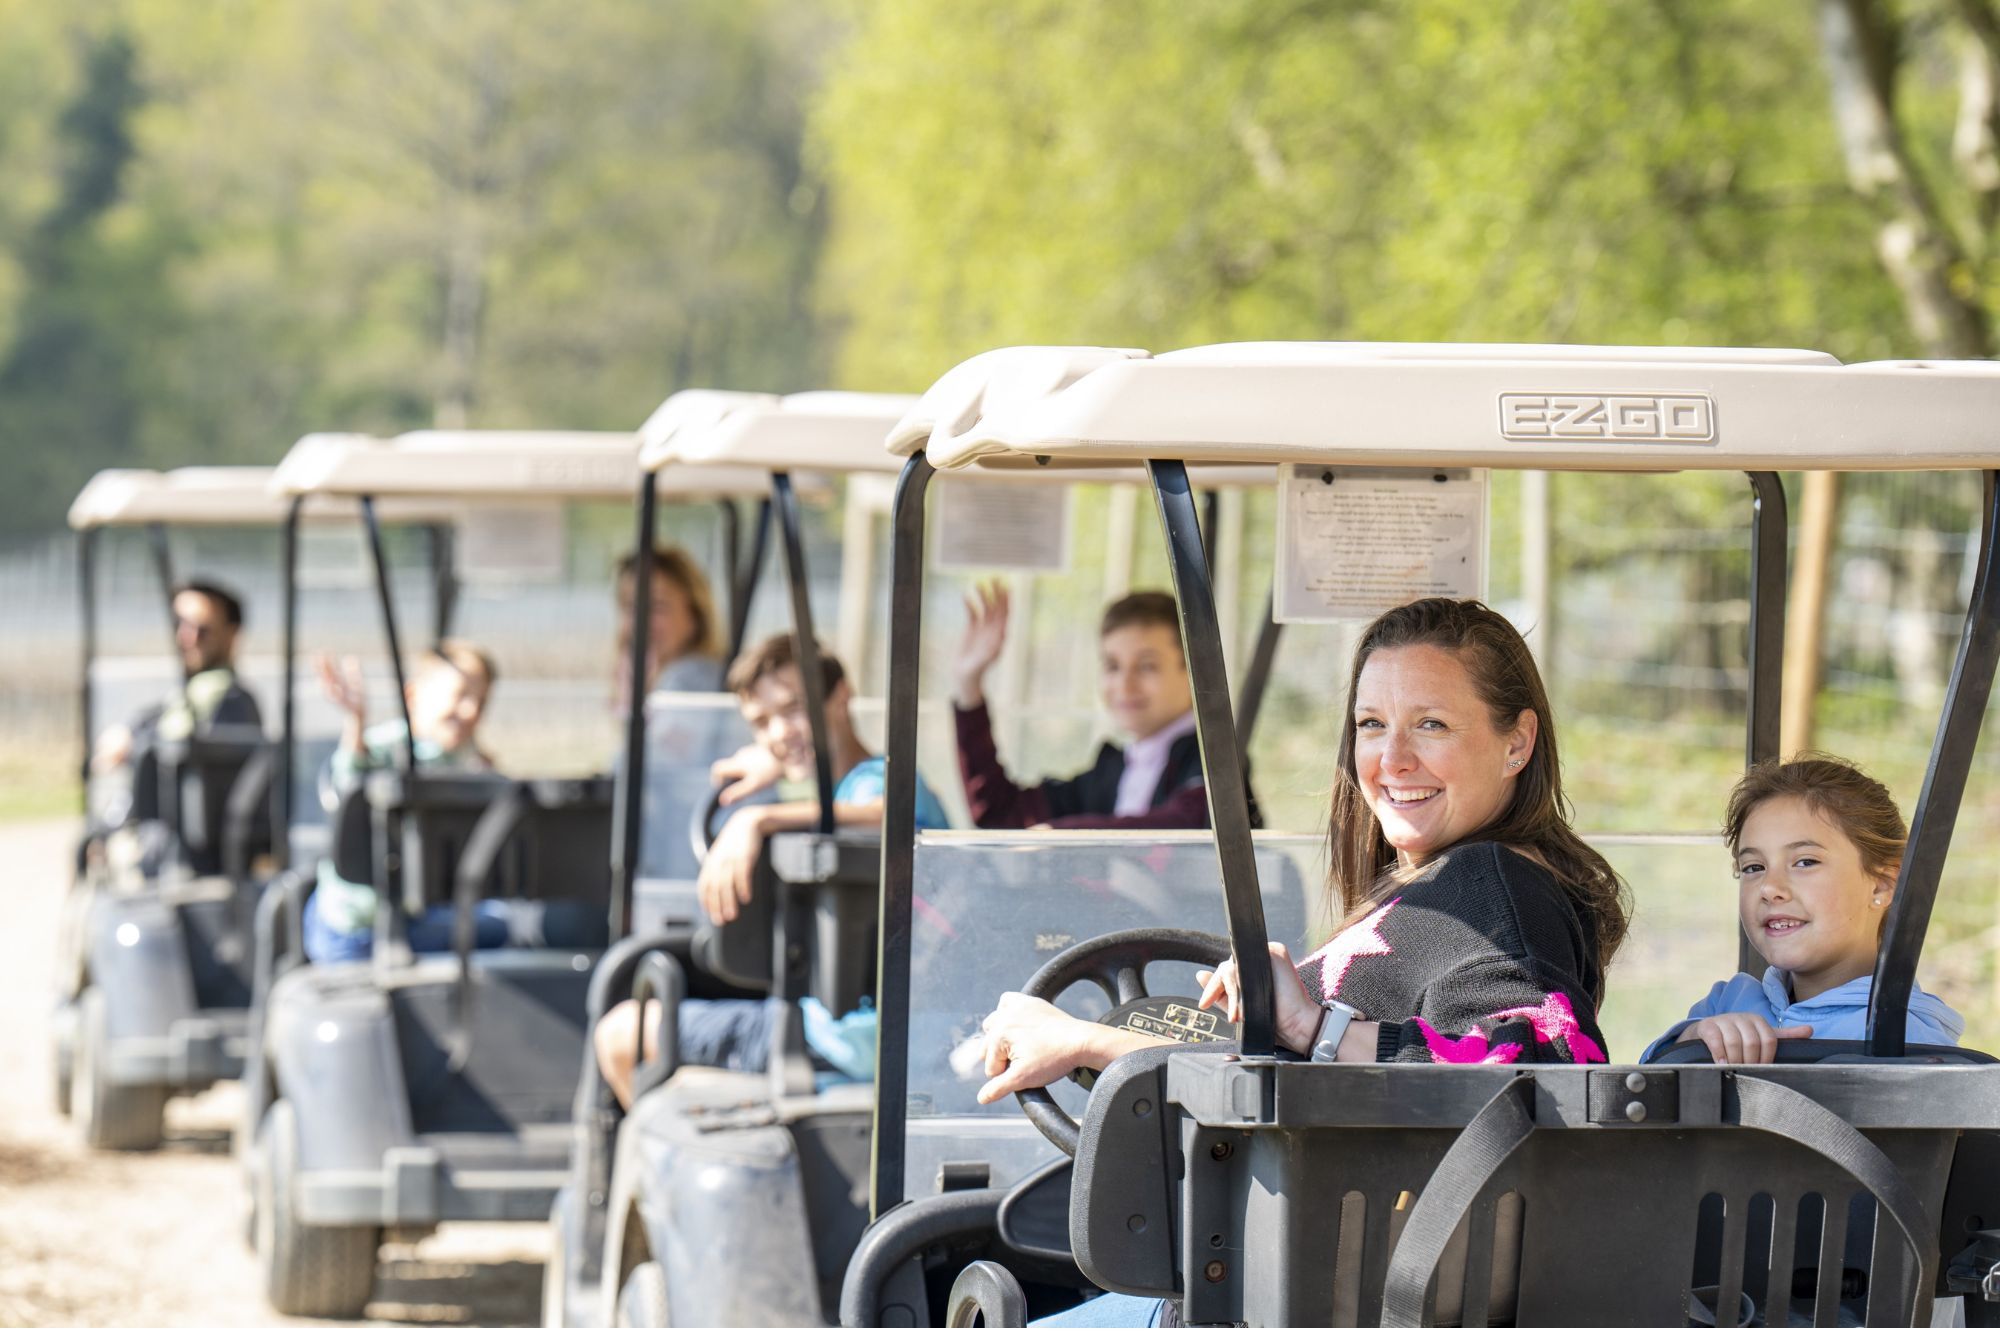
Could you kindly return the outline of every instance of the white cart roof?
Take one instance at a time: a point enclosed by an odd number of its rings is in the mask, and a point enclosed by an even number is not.
[[[272,488],[276,469],[266,466],[203,466],[169,470],[113,469],[98,473],[82,489],[68,512],[68,523],[74,529],[139,525],[276,527],[285,521],[292,499]],[[451,507],[423,499],[400,499],[382,505],[383,518],[403,522],[443,521],[451,516]],[[352,519],[352,507],[309,503],[303,512],[306,519]]]
[[[386,440],[354,435],[307,435],[279,463],[272,485],[281,493],[357,496],[420,495],[461,499],[614,499],[632,496],[638,481],[636,437],[623,432],[495,431],[421,431]]]
[[[820,391],[784,395],[691,390],[674,394],[641,426],[641,465],[648,470],[676,469],[661,482],[671,492],[683,488],[679,469],[692,465],[843,473],[895,472],[899,464],[883,452],[882,439],[918,402],[916,396]],[[768,474],[759,489],[768,490]]]
[[[1845,366],[1827,354],[1803,350],[1432,344],[1246,343],[1202,347],[1153,356],[1131,349],[1032,347],[1002,349],[970,359],[941,378],[888,438],[892,453],[924,448],[935,467],[1058,468],[1164,456],[1196,463],[1284,463],[1658,471],[1701,469],[1919,470],[2000,467],[2000,362],[1896,361]]]

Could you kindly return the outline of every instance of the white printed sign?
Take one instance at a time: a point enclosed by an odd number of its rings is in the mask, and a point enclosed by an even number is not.
[[[1280,469],[1275,619],[1284,624],[1370,619],[1384,611],[1424,596],[1484,597],[1486,586],[1488,478],[1481,469],[1371,469],[1290,466]]]
[[[950,477],[936,481],[937,502],[931,517],[933,566],[948,573],[1000,570],[1059,572],[1068,567],[1072,487],[1041,483]]]
[[[456,562],[461,576],[470,583],[554,582],[561,579],[565,565],[566,543],[565,511],[560,504],[545,504],[524,506],[468,505],[461,511],[456,528]]]

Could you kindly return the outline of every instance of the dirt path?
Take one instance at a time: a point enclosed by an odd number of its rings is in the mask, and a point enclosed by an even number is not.
[[[247,1198],[228,1143],[237,1103],[234,1085],[170,1104],[166,1147],[148,1154],[91,1153],[52,1107],[47,1019],[52,992],[51,955],[73,824],[57,821],[0,825],[0,865],[8,869],[0,904],[0,1326],[257,1325],[313,1323],[278,1318],[260,1299],[254,1258],[243,1242]],[[536,1324],[546,1236],[540,1227],[450,1226],[417,1246],[386,1248],[368,1315],[374,1323],[511,1325]]]

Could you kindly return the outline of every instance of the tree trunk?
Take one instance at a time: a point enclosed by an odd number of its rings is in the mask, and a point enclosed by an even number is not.
[[[484,249],[477,238],[475,226],[461,224],[449,241],[446,260],[442,337],[443,365],[435,412],[435,425],[441,429],[464,429],[470,424],[474,400],[481,325],[485,296]]]
[[[1824,621],[1838,521],[1839,473],[1807,472],[1804,479],[1794,576],[1788,601],[1780,728],[1780,755],[1788,755],[1813,747],[1816,703],[1824,654]]]
[[[1836,123],[1852,188],[1878,211],[1877,253],[1900,295],[1907,317],[1928,356],[1977,358],[1991,355],[1991,331],[1985,310],[1978,300],[1974,267],[1919,172],[1896,123],[1897,29],[1882,0],[1821,0],[1821,30]]]

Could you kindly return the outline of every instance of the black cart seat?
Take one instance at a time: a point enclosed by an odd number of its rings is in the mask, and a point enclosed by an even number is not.
[[[1825,1323],[1864,1314],[1869,1322],[1927,1322],[1947,1264],[1968,1243],[1967,1218],[1946,1216],[1946,1188],[1996,1197],[1987,1154],[1963,1167],[1981,1180],[1953,1180],[1960,1143],[2000,1131],[2000,1066],[1880,1062],[1844,1065],[1543,1067],[1338,1066],[1167,1050],[1118,1061],[1100,1080],[1084,1121],[1072,1198],[1071,1237],[1081,1269],[1106,1289],[1180,1299],[1186,1324],[1679,1324],[1694,1320]]]

